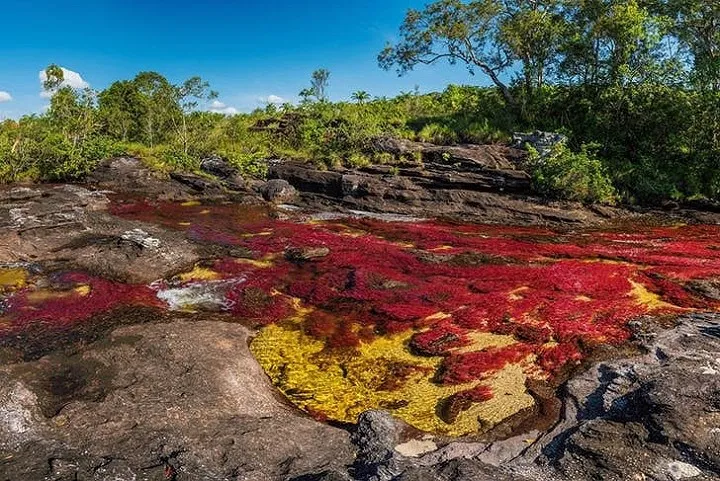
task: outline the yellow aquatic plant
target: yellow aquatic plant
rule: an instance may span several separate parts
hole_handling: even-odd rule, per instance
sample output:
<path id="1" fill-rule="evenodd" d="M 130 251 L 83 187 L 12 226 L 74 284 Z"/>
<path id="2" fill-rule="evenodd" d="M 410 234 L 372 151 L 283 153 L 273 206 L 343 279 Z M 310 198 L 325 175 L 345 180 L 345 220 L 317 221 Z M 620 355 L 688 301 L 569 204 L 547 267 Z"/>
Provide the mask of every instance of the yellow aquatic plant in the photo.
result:
<path id="1" fill-rule="evenodd" d="M 302 315 L 294 320 L 265 327 L 252 342 L 251 350 L 274 384 L 298 407 L 318 417 L 353 423 L 362 412 L 371 409 L 385 409 L 414 427 L 424 431 L 453 436 L 467 435 L 488 429 L 520 411 L 533 406 L 534 401 L 525 388 L 526 375 L 525 371 L 531 360 L 507 366 L 486 380 L 453 386 L 438 384 L 433 379 L 444 358 L 416 356 L 407 347 L 413 332 L 377 338 L 354 349 L 333 350 L 327 348 L 325 342 L 306 335 L 302 329 Z M 474 404 L 458 415 L 452 423 L 445 422 L 438 414 L 440 405 L 452 395 L 474 388 L 481 383 L 491 388 L 494 395 L 490 400 Z M 472 349 L 479 350 L 493 346 L 505 346 L 513 342 L 511 337 L 477 332 L 473 337 Z"/>

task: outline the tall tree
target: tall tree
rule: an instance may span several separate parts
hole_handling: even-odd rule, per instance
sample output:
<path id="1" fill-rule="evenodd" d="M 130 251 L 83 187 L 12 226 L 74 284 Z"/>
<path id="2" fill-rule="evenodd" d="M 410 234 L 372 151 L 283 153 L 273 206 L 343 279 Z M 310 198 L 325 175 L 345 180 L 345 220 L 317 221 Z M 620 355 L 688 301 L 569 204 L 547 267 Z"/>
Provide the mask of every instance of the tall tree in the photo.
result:
<path id="1" fill-rule="evenodd" d="M 564 20 L 560 12 L 560 0 L 479 0 L 468 2 L 457 0 L 440 0 L 427 6 L 422 11 L 410 9 L 400 30 L 401 40 L 396 45 L 388 44 L 378 57 L 380 66 L 387 69 L 395 67 L 400 76 L 420 64 L 432 64 L 444 59 L 453 64 L 460 62 L 466 65 L 472 74 L 478 70 L 489 78 L 495 86 L 499 88 L 507 102 L 512 105 L 517 103 L 503 76 L 514 68 L 517 61 L 522 65 L 522 78 L 527 92 L 542 86 L 555 59 L 565 28 Z"/>
<path id="2" fill-rule="evenodd" d="M 135 82 L 124 80 L 115 82 L 99 94 L 99 113 L 105 132 L 114 137 L 126 141 L 130 140 L 140 141 L 142 137 L 142 120 L 145 115 L 139 89 Z"/>
<path id="3" fill-rule="evenodd" d="M 704 0 L 664 0 L 664 5 L 667 12 L 674 20 L 674 32 L 687 47 L 692 57 L 693 67 L 693 79 L 700 88 L 716 91 L 720 91 L 720 2 Z"/>
<path id="4" fill-rule="evenodd" d="M 320 102 L 326 102 L 328 99 L 328 92 L 330 73 L 328 69 L 319 69 L 313 72 L 311 80 L 311 90 L 314 97 Z"/>
<path id="5" fill-rule="evenodd" d="M 140 109 L 143 113 L 142 123 L 144 134 L 144 141 L 151 147 L 163 141 L 172 130 L 173 124 L 172 119 L 182 113 L 176 98 L 176 89 L 165 77 L 155 72 L 141 72 L 132 80 L 139 93 Z"/>
<path id="6" fill-rule="evenodd" d="M 174 91 L 177 104 L 180 106 L 179 116 L 174 115 L 171 117 L 185 154 L 189 154 L 189 136 L 187 122 L 187 116 L 198 107 L 200 101 L 208 101 L 217 98 L 218 93 L 210 89 L 209 83 L 198 76 L 194 76 L 181 84 L 174 87 Z"/>
<path id="7" fill-rule="evenodd" d="M 563 57 L 561 71 L 567 80 L 586 85 L 622 85 L 650 80 L 659 81 L 672 73 L 673 60 L 663 41 L 667 39 L 669 25 L 667 17 L 649 8 L 650 2 L 634 0 L 566 0 L 566 16 L 571 26 L 562 49 Z"/>
<path id="8" fill-rule="evenodd" d="M 52 95 L 48 112 L 48 116 L 53 126 L 60 131 L 72 147 L 74 153 L 81 145 L 94 131 L 96 127 L 95 105 L 96 101 L 96 92 L 89 88 L 75 89 L 64 84 L 64 71 L 58 66 L 54 64 L 47 67 L 45 71 L 45 79 L 43 83 L 43 89 Z"/>

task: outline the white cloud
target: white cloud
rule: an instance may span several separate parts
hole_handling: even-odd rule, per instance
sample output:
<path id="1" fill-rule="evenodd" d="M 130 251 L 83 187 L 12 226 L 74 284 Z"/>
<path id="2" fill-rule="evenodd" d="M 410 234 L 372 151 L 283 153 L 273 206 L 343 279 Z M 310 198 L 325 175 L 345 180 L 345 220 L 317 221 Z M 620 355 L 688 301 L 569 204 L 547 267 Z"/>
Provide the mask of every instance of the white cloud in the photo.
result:
<path id="1" fill-rule="evenodd" d="M 281 105 L 287 102 L 286 99 L 276 95 L 270 95 L 266 97 L 261 97 L 257 100 L 262 104 L 268 104 Z"/>
<path id="2" fill-rule="evenodd" d="M 5 102 L 9 102 L 12 100 L 12 96 L 8 92 L 4 91 L 0 91 L 0 103 Z"/>
<path id="3" fill-rule="evenodd" d="M 88 88 L 90 85 L 84 80 L 80 74 L 74 71 L 61 67 L 63 73 L 64 79 L 60 87 L 70 87 L 76 89 Z M 38 75 L 41 85 L 48 79 L 46 73 L 43 69 Z M 50 98 L 55 93 L 43 89 L 40 95 L 44 98 Z"/>
<path id="4" fill-rule="evenodd" d="M 239 112 L 236 108 L 229 106 L 222 102 L 215 99 L 210 105 L 209 110 L 214 113 L 218 113 L 226 115 L 235 115 L 239 113 Z"/>

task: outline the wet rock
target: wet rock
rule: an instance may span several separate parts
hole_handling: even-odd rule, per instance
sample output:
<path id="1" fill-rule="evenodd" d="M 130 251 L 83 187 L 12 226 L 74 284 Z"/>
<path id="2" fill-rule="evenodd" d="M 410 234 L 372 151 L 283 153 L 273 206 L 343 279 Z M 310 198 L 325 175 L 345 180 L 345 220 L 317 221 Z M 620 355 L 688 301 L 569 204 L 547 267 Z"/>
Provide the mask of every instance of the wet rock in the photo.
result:
<path id="1" fill-rule="evenodd" d="M 226 160 L 218 156 L 214 156 L 202 160 L 200 164 L 200 169 L 205 172 L 220 179 L 225 186 L 226 187 L 232 190 L 240 191 L 245 190 L 247 186 L 245 181 L 237 168 L 232 165 Z"/>
<path id="2" fill-rule="evenodd" d="M 543 446 L 539 458 L 570 479 L 603 479 L 612 480 L 641 479 L 674 480 L 681 473 L 696 472 L 691 468 L 681 469 L 686 463 L 699 471 L 694 479 L 717 479 L 720 474 L 720 398 L 720 360 L 717 355 L 720 350 L 720 338 L 712 334 L 720 325 L 720 315 L 698 315 L 684 317 L 677 328 L 655 333 L 647 348 L 649 354 L 637 358 L 601 363 L 569 382 L 564 421 L 552 432 L 543 436 L 536 446 Z"/>
<path id="3" fill-rule="evenodd" d="M 109 338 L 70 354 L 58 353 L 31 363 L 0 366 L 0 449 L 4 454 L 0 462 L 2 479 L 43 480 L 50 474 L 66 479 L 162 479 L 167 472 L 175 472 L 177 479 L 210 480 L 226 479 L 281 480 L 321 471 L 340 471 L 353 460 L 353 450 L 346 432 L 300 416 L 278 400 L 263 371 L 253 358 L 247 346 L 250 332 L 241 325 L 202 321 L 176 321 L 168 323 L 139 325 L 117 329 Z M 86 366 L 78 382 L 56 380 L 54 389 L 48 386 L 49 373 L 70 373 L 80 366 Z M 48 410 L 42 406 L 57 406 Z"/>
<path id="4" fill-rule="evenodd" d="M 289 182 L 279 179 L 273 179 L 266 182 L 262 189 L 262 193 L 263 197 L 266 201 L 278 204 L 291 203 L 297 196 L 297 191 Z"/>

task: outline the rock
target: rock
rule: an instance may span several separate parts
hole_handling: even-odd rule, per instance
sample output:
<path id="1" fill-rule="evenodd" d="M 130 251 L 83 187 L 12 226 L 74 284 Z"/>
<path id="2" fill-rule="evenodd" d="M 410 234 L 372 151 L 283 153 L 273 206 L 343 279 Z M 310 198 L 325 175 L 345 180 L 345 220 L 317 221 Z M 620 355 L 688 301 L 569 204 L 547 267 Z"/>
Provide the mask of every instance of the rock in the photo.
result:
<path id="1" fill-rule="evenodd" d="M 428 467 L 422 466 L 411 467 L 406 470 L 400 475 L 393 480 L 396 481 L 433 481 L 442 480 L 465 481 L 519 481 L 523 480 L 528 481 L 533 478 L 526 478 L 501 469 L 490 467 L 477 460 L 463 459 L 455 459 L 438 465 Z"/>
<path id="2" fill-rule="evenodd" d="M 443 164 L 462 171 L 467 169 L 474 170 L 478 168 L 500 170 L 515 170 L 519 162 L 527 155 L 520 150 L 494 144 L 490 145 L 472 145 L 440 146 L 427 143 L 415 142 L 403 139 L 381 138 L 375 141 L 373 146 L 376 151 L 389 153 L 399 158 L 413 159 L 418 156 L 423 162 Z"/>
<path id="3" fill-rule="evenodd" d="M 222 181 L 227 188 L 238 191 L 246 189 L 246 183 L 240 174 L 238 169 L 232 165 L 226 160 L 218 156 L 214 156 L 202 160 L 200 164 L 200 169 L 205 172 L 218 178 Z"/>
<path id="4" fill-rule="evenodd" d="M 302 248 L 290 247 L 285 250 L 284 255 L 287 260 L 298 263 L 305 262 L 325 257 L 330 254 L 330 250 L 326 247 L 308 248 L 310 247 Z"/>
<path id="5" fill-rule="evenodd" d="M 568 140 L 566 136 L 558 133 L 536 131 L 532 133 L 513 133 L 512 143 L 513 147 L 520 149 L 525 149 L 528 144 L 532 147 L 543 157 L 550 153 L 556 145 L 565 144 Z"/>
<path id="6" fill-rule="evenodd" d="M 675 480 L 679 480 L 698 477 L 702 475 L 702 471 L 696 467 L 690 464 L 677 461 L 669 463 L 668 467 L 671 477 Z"/>
<path id="7" fill-rule="evenodd" d="M 271 179 L 265 183 L 262 189 L 262 193 L 263 197 L 266 201 L 278 204 L 290 203 L 295 200 L 298 194 L 295 188 L 287 181 L 279 179 Z"/>
<path id="8" fill-rule="evenodd" d="M 358 447 L 356 464 L 360 470 L 384 463 L 392 458 L 394 449 L 399 440 L 398 423 L 388 412 L 372 410 L 364 412 L 360 417 L 355 430 L 352 435 L 352 442 Z"/>
<path id="9" fill-rule="evenodd" d="M 455 167 L 441 163 L 428 162 L 422 167 L 402 167 L 394 175 L 387 167 L 379 166 L 351 171 L 321 171 L 308 164 L 289 162 L 273 163 L 269 168 L 270 182 L 282 180 L 296 188 L 302 195 L 292 200 L 308 210 L 335 210 L 364 211 L 397 214 L 416 217 L 448 217 L 465 221 L 494 222 L 528 224 L 591 224 L 619 215 L 621 210 L 609 207 L 602 211 L 589 209 L 577 203 L 561 202 L 542 202 L 531 196 L 529 175 L 521 170 L 509 169 L 489 169 L 473 163 L 473 167 Z"/>
<path id="10" fill-rule="evenodd" d="M 395 451 L 402 456 L 416 458 L 426 454 L 438 450 L 438 445 L 430 439 L 411 439 L 411 440 L 395 446 Z"/>
<path id="11" fill-rule="evenodd" d="M 300 416 L 278 400 L 265 375 L 248 350 L 249 330 L 242 326 L 215 321 L 174 321 L 167 323 L 138 325 L 116 329 L 109 337 L 73 353 L 55 353 L 34 362 L 0 366 L 0 471 L 3 479 L 45 480 L 49 474 L 67 479 L 164 479 L 165 474 L 175 472 L 178 479 L 215 480 L 221 479 L 282 480 L 324 470 L 340 471 L 354 460 L 348 433 Z"/>
<path id="12" fill-rule="evenodd" d="M 108 202 L 104 194 L 73 186 L 58 187 L 42 186 L 35 189 L 41 194 L 23 202 L 21 206 L 14 201 L 0 201 L 0 258 L 5 262 L 33 262 L 38 259 L 67 269 L 82 270 L 102 277 L 134 283 L 148 283 L 190 267 L 202 257 L 201 247 L 160 227 L 139 222 L 128 221 L 111 216 L 104 212 Z"/>
<path id="13" fill-rule="evenodd" d="M 640 357 L 597 364 L 568 383 L 568 401 L 561 425 L 538 441 L 533 449 L 541 449 L 540 457 L 570 479 L 604 479 L 611 480 L 642 479 L 673 480 L 680 473 L 696 472 L 673 462 L 681 462 L 703 470 L 696 474 L 697 479 L 715 479 L 720 470 L 720 435 L 712 429 L 720 424 L 720 360 L 717 355 L 720 350 L 720 315 L 695 314 L 683 318 L 676 329 L 655 332 L 651 342 L 646 347 L 648 354 Z M 533 453 L 527 452 L 526 458 L 532 459 Z"/>
<path id="14" fill-rule="evenodd" d="M 194 197 L 195 192 L 186 185 L 171 181 L 168 176 L 154 171 L 146 167 L 140 159 L 128 157 L 120 157 L 104 160 L 85 179 L 86 183 L 98 189 L 109 190 L 150 198 L 173 200 L 188 200 Z"/>

